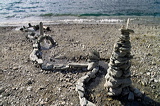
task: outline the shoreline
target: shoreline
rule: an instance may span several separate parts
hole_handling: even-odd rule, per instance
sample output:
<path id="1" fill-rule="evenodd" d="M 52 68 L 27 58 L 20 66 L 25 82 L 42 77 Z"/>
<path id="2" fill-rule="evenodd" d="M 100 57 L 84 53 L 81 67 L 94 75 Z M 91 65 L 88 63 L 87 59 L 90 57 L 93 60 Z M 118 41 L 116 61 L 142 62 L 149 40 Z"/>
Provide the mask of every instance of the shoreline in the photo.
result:
<path id="1" fill-rule="evenodd" d="M 16 19 L 12 18 L 6 19 L 0 21 L 0 26 L 24 26 L 28 24 L 28 23 L 37 24 L 40 22 L 42 22 L 46 25 L 63 24 L 125 24 L 127 19 L 130 18 L 130 23 L 135 24 L 148 24 L 159 25 L 160 23 L 160 17 L 148 16 L 97 16 L 82 16 L 78 17 L 74 16 L 55 16 L 47 17 L 49 16 L 45 16 L 43 17 L 30 17 L 16 20 L 18 19 L 14 18 Z"/>
<path id="2" fill-rule="evenodd" d="M 87 72 L 79 69 L 78 70 L 54 71 L 44 71 L 39 69 L 41 68 L 36 68 L 29 59 L 29 55 L 32 51 L 32 43 L 27 40 L 24 33 L 14 29 L 18 26 L 11 26 L 1 27 L 0 25 L 0 46 L 1 50 L 0 63 L 0 77 L 2 93 L 1 92 L 2 98 L 2 105 L 8 104 L 19 105 L 54 105 L 79 106 L 79 100 L 77 92 L 75 90 L 75 86 L 76 82 L 80 77 L 84 76 Z M 84 62 L 85 60 L 79 58 L 81 57 L 85 57 L 88 53 L 90 49 L 96 49 L 100 54 L 101 58 L 109 59 L 113 49 L 114 44 L 120 34 L 119 30 L 122 24 L 56 24 L 52 25 L 48 25 L 52 31 L 46 33 L 51 35 L 54 40 L 58 43 L 57 47 L 43 52 L 45 58 L 46 56 L 48 61 L 54 56 L 58 55 L 65 56 L 67 61 Z M 134 56 L 132 60 L 132 64 L 131 68 L 133 85 L 142 91 L 153 100 L 158 102 L 160 99 L 159 89 L 160 87 L 160 70 L 159 72 L 160 64 L 160 60 L 159 55 L 160 47 L 160 25 L 148 24 L 137 24 L 131 23 L 128 27 L 136 32 L 131 35 L 131 43 L 132 47 L 131 52 Z M 116 105 L 123 105 L 115 100 L 109 101 L 105 94 L 105 90 L 103 93 L 104 76 L 99 73 L 101 77 L 97 76 L 100 80 L 94 79 L 101 82 L 96 83 L 92 82 L 87 89 L 93 91 L 91 101 L 99 105 L 110 103 Z M 100 92 L 101 96 L 98 96 Z M 103 71 L 100 72 L 104 73 Z"/>

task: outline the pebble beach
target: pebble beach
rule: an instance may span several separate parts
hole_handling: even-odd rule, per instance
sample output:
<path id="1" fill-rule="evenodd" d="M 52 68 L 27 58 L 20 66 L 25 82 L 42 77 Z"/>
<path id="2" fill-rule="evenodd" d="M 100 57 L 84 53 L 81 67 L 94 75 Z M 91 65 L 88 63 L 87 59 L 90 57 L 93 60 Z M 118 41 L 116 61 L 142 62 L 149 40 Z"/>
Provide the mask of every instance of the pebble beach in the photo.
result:
<path id="1" fill-rule="evenodd" d="M 29 56 L 32 51 L 32 44 L 26 37 L 26 33 L 16 30 L 18 26 L 1 26 L 0 29 L 0 49 L 1 47 L 0 56 L 0 104 L 5 106 L 10 105 L 15 105 L 19 106 L 26 105 L 46 105 L 61 106 L 80 106 L 77 92 L 75 91 L 76 85 L 77 80 L 88 72 L 86 69 L 77 69 L 58 71 L 46 71 L 36 67 L 32 63 L 29 59 Z M 113 50 L 114 43 L 116 42 L 118 37 L 121 34 L 119 29 L 123 26 L 120 24 L 55 24 L 49 25 L 47 24 L 46 26 L 50 27 L 51 31 L 46 33 L 50 35 L 59 45 L 48 50 L 42 50 L 44 61 L 51 61 L 52 58 L 55 57 L 59 58 L 59 63 L 69 62 L 70 61 L 77 62 L 81 63 L 86 62 L 86 58 L 90 50 L 94 49 L 98 51 L 102 60 L 101 68 L 97 75 L 94 79 L 87 83 L 86 89 L 87 93 L 86 97 L 92 102 L 98 106 L 107 105 L 125 105 L 123 101 L 108 97 L 104 89 L 105 78 L 104 78 L 107 71 L 109 59 Z M 142 93 L 146 95 L 146 105 L 159 105 L 160 99 L 160 25 L 154 24 L 137 24 L 131 23 L 128 27 L 136 32 L 130 35 L 131 47 L 131 55 L 134 57 L 131 61 L 131 68 L 130 68 L 132 75 L 131 74 L 132 85 L 139 89 Z"/>

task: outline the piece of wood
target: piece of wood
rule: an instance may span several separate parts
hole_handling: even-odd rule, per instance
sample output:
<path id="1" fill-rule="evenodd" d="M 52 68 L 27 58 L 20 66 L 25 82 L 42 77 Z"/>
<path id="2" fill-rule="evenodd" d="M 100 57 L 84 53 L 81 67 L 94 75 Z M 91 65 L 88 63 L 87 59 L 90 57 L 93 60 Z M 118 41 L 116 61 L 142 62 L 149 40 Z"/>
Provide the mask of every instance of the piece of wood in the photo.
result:
<path id="1" fill-rule="evenodd" d="M 39 25 L 40 31 L 40 35 L 44 35 L 43 27 L 43 23 L 41 21 Z"/>
<path id="2" fill-rule="evenodd" d="M 126 29 L 128 29 L 128 25 L 129 25 L 130 18 L 128 18 L 127 21 L 126 25 Z"/>

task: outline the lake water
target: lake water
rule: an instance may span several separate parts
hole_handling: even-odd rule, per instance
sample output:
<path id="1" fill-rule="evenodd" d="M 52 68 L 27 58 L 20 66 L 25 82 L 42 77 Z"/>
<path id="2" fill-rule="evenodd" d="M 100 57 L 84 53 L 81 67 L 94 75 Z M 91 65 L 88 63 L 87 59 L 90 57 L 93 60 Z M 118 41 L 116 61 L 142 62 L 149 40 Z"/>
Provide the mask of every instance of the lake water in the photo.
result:
<path id="1" fill-rule="evenodd" d="M 132 17 L 134 19 L 148 22 L 148 21 L 157 23 L 157 21 L 160 21 L 160 0 L 0 0 L 0 24 L 5 24 L 10 23 L 15 24 L 29 22 L 37 22 L 42 21 L 50 23 L 58 23 L 62 22 L 67 23 L 84 23 L 82 22 L 90 23 L 88 22 L 95 23 L 117 23 L 122 22 L 127 19 L 124 18 Z"/>

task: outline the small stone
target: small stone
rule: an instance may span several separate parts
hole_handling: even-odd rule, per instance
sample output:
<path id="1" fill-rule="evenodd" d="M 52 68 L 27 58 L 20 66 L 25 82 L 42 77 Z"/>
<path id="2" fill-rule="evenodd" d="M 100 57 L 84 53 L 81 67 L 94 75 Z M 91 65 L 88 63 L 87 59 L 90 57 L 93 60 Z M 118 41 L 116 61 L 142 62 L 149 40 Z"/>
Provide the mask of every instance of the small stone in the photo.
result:
<path id="1" fill-rule="evenodd" d="M 2 86 L 0 89 L 0 94 L 4 92 L 5 90 Z"/>
<path id="2" fill-rule="evenodd" d="M 33 84 L 35 81 L 33 79 L 29 78 L 27 82 L 27 85 Z"/>
<path id="3" fill-rule="evenodd" d="M 42 59 L 38 59 L 36 60 L 38 64 L 43 64 L 43 60 Z"/>
<path id="4" fill-rule="evenodd" d="M 81 106 L 86 106 L 87 105 L 87 101 L 86 98 L 81 98 L 80 101 Z"/>
<path id="5" fill-rule="evenodd" d="M 109 97 L 107 99 L 108 101 L 112 101 L 114 99 Z"/>
<path id="6" fill-rule="evenodd" d="M 77 85 L 76 86 L 76 91 L 78 91 L 85 92 L 85 91 L 84 87 Z"/>
<path id="7" fill-rule="evenodd" d="M 139 89 L 135 88 L 133 88 L 132 91 L 133 91 L 135 96 L 138 97 L 142 97 L 142 94 Z"/>
<path id="8" fill-rule="evenodd" d="M 134 95 L 133 92 L 130 92 L 128 96 L 128 100 L 131 101 L 135 100 L 134 99 Z"/>
<path id="9" fill-rule="evenodd" d="M 85 80 L 83 81 L 87 83 L 91 78 L 87 75 L 84 76 L 79 79 L 83 80 Z"/>
<path id="10" fill-rule="evenodd" d="M 42 64 L 42 69 L 45 70 L 52 70 L 53 68 L 53 64 L 51 64 L 47 63 L 46 65 Z"/>
<path id="11" fill-rule="evenodd" d="M 82 98 L 84 97 L 84 92 L 80 91 L 78 91 L 79 97 Z"/>
<path id="12" fill-rule="evenodd" d="M 146 73 L 148 76 L 152 74 L 149 72 Z"/>
<path id="13" fill-rule="evenodd" d="M 97 62 L 92 62 L 88 63 L 88 65 L 87 70 L 91 70 L 96 67 L 97 67 L 99 63 Z"/>
<path id="14" fill-rule="evenodd" d="M 38 44 L 36 42 L 34 45 L 33 43 L 33 48 L 38 48 Z"/>
<path id="15" fill-rule="evenodd" d="M 30 87 L 27 87 L 27 91 L 31 91 L 33 87 L 32 86 L 28 86 Z"/>
<path id="16" fill-rule="evenodd" d="M 18 70 L 19 68 L 15 66 L 16 67 L 11 68 L 14 70 Z"/>
<path id="17" fill-rule="evenodd" d="M 78 82 L 81 80 L 78 80 L 77 83 L 78 86 L 80 86 L 84 87 L 84 83 L 82 82 Z"/>

